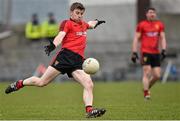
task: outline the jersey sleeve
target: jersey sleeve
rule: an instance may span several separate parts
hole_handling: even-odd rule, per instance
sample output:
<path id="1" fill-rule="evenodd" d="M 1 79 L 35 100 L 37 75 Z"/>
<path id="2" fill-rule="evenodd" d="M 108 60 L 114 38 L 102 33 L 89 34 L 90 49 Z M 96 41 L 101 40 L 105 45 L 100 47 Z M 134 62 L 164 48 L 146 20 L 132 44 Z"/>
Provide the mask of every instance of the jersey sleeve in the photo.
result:
<path id="1" fill-rule="evenodd" d="M 90 27 L 90 25 L 89 24 L 85 22 L 85 24 L 88 30 Z"/>
<path id="2" fill-rule="evenodd" d="M 165 30 L 164 24 L 161 22 L 160 23 L 160 32 L 164 32 Z"/>
<path id="3" fill-rule="evenodd" d="M 142 23 L 139 23 L 136 28 L 136 32 L 140 32 L 140 34 L 143 30 Z"/>
<path id="4" fill-rule="evenodd" d="M 69 24 L 68 20 L 65 20 L 60 24 L 59 31 L 63 31 L 67 33 L 70 29 L 70 22 Z"/>

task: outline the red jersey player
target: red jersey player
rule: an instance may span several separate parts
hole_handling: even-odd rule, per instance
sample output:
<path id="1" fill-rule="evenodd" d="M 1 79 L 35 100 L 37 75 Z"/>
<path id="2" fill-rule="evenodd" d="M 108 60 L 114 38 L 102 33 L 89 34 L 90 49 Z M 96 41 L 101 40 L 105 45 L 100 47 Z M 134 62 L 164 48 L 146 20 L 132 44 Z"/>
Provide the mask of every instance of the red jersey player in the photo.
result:
<path id="1" fill-rule="evenodd" d="M 150 99 L 150 89 L 155 82 L 160 78 L 161 74 L 160 62 L 165 59 L 166 55 L 166 40 L 165 36 L 164 27 L 163 23 L 159 20 L 156 19 L 156 10 L 153 8 L 148 8 L 146 12 L 146 18 L 148 19 L 141 22 L 137 25 L 137 27 L 135 35 L 133 42 L 132 51 L 132 60 L 135 64 L 138 57 L 137 51 L 138 41 L 141 43 L 140 51 L 141 55 L 141 60 L 143 71 L 143 77 L 142 79 L 144 91 L 144 95 L 145 99 Z M 160 55 L 159 46 L 161 47 L 161 53 Z"/>
<path id="2" fill-rule="evenodd" d="M 52 60 L 52 62 L 45 72 L 40 78 L 33 76 L 24 80 L 20 80 L 11 84 L 5 91 L 6 94 L 16 91 L 25 86 L 35 86 L 42 87 L 50 83 L 54 78 L 60 74 L 65 74 L 65 73 L 70 77 L 72 77 L 84 87 L 83 98 L 86 109 L 87 117 L 90 118 L 102 116 L 106 111 L 107 110 L 100 108 L 102 109 L 94 108 L 92 107 L 93 103 L 93 82 L 90 76 L 91 75 L 86 74 L 82 69 L 82 64 L 84 60 L 84 52 L 86 47 L 86 43 L 87 29 L 92 29 L 103 23 L 105 23 L 105 21 L 100 21 L 98 20 L 86 22 L 82 20 L 85 9 L 83 5 L 80 3 L 76 2 L 71 5 L 70 10 L 70 18 L 69 20 L 65 20 L 61 23 L 60 27 L 60 31 L 58 34 L 55 38 L 53 42 L 50 41 L 50 45 L 46 46 L 45 47 L 45 52 L 49 55 L 51 51 L 53 51 L 58 45 L 62 44 L 62 46 L 60 50 L 57 54 Z"/>

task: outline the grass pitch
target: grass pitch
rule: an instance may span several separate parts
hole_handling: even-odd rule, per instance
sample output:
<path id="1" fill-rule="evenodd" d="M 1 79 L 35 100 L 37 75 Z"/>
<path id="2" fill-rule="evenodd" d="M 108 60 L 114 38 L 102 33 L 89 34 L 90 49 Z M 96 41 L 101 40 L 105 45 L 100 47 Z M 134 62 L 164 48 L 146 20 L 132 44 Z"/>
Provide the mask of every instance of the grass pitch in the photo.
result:
<path id="1" fill-rule="evenodd" d="M 148 101 L 143 100 L 143 96 L 141 82 L 124 82 L 120 83 L 95 83 L 94 94 L 94 107 L 103 107 L 107 109 L 106 114 L 102 117 L 96 118 L 96 120 L 150 120 L 148 119 L 155 120 L 180 120 L 180 83 L 170 83 L 162 84 L 158 83 L 151 89 L 152 99 Z M 73 83 L 52 83 L 47 86 L 42 88 L 32 87 L 27 87 L 14 93 L 7 95 L 4 92 L 4 90 L 9 83 L 0 83 L 0 120 L 6 119 L 23 120 L 31 120 L 35 119 L 39 120 L 43 120 L 48 119 L 53 120 L 86 120 L 85 115 L 85 111 L 83 102 L 82 97 L 82 88 L 79 84 L 71 82 Z"/>

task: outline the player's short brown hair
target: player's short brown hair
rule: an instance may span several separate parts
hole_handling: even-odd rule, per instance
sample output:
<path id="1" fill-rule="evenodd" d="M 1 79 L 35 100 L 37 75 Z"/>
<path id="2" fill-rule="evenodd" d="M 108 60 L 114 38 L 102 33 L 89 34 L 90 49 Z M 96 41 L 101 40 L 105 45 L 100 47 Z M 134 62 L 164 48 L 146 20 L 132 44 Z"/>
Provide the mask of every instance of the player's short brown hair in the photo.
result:
<path id="1" fill-rule="evenodd" d="M 76 2 L 71 5 L 70 10 L 73 11 L 76 9 L 84 10 L 85 12 L 85 8 L 82 3 Z"/>
<path id="2" fill-rule="evenodd" d="M 156 9 L 152 7 L 150 7 L 146 9 L 146 13 L 150 10 L 156 11 Z"/>

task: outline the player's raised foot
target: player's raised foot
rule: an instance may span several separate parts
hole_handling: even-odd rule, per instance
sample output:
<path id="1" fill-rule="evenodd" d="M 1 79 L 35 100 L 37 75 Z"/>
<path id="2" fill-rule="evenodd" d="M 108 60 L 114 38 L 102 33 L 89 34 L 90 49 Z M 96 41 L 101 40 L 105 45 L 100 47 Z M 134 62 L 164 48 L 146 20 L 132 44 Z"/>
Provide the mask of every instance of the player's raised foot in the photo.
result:
<path id="1" fill-rule="evenodd" d="M 23 87 L 23 82 L 24 81 L 20 80 L 19 81 L 11 83 L 7 88 L 6 87 L 5 93 L 8 94 L 14 91 L 16 91 Z"/>
<path id="2" fill-rule="evenodd" d="M 104 109 L 93 108 L 90 112 L 87 113 L 86 118 L 94 118 L 99 117 L 105 114 L 106 110 Z"/>

